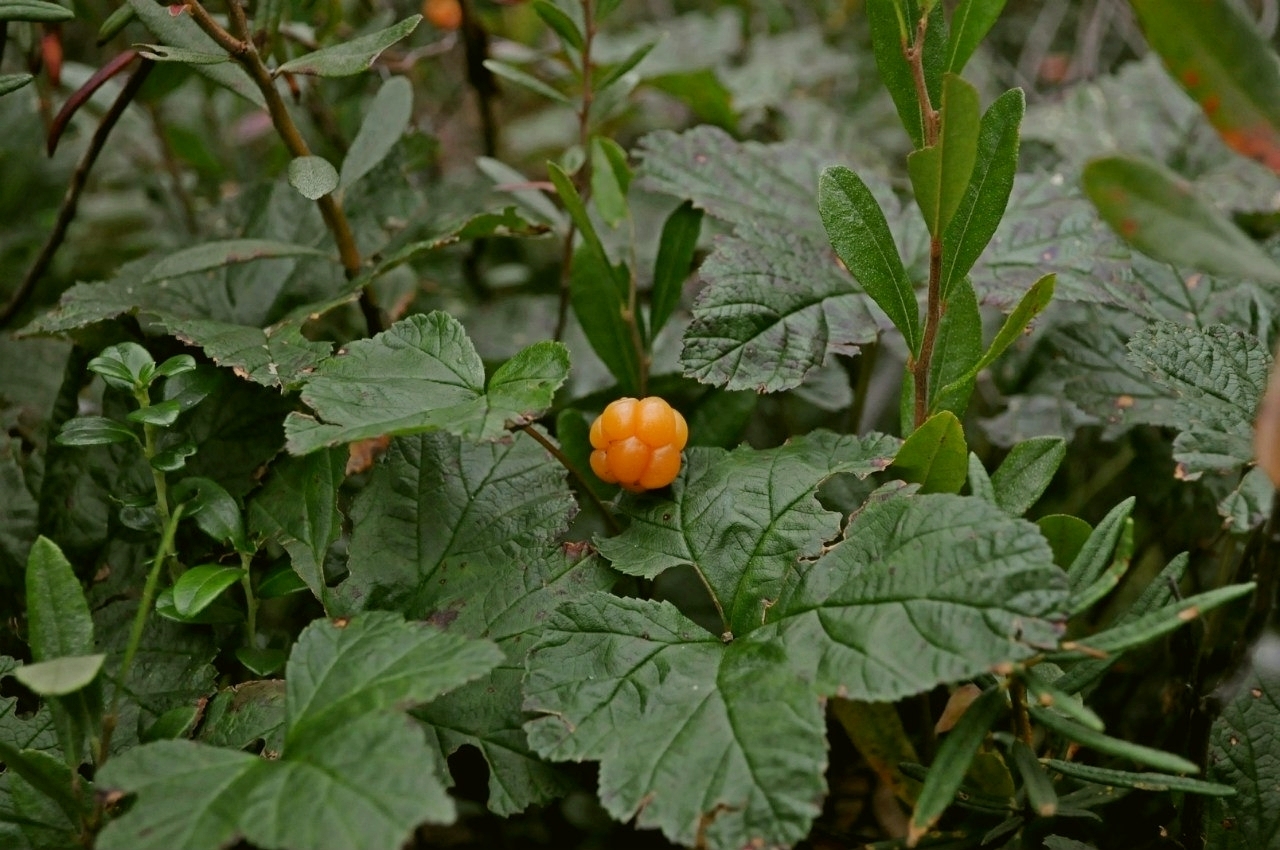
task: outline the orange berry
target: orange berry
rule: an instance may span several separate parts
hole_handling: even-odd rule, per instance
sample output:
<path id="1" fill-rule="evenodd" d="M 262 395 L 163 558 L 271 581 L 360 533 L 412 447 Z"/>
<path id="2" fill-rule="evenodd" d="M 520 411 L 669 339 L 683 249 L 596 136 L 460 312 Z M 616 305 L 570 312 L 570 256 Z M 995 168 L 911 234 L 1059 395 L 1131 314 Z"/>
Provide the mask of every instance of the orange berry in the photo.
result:
<path id="1" fill-rule="evenodd" d="M 663 487 L 671 483 L 681 468 L 681 452 L 688 440 L 688 427 L 682 415 L 660 397 L 649 397 L 644 399 L 624 398 L 613 401 L 591 425 L 590 440 L 593 450 L 590 460 L 592 470 L 603 480 L 635 492 Z"/>
<path id="2" fill-rule="evenodd" d="M 461 28 L 463 12 L 459 0 L 423 0 L 422 13 L 432 25 L 439 29 L 452 31 Z"/>

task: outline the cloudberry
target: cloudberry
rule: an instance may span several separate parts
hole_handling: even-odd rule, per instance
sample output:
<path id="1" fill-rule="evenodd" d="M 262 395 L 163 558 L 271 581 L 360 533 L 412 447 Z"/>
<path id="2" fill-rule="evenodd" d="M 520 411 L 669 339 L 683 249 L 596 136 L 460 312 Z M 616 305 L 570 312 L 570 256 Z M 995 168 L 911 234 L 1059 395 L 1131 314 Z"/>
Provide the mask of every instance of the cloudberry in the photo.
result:
<path id="1" fill-rule="evenodd" d="M 664 487 L 673 481 L 681 467 L 681 452 L 688 440 L 688 427 L 682 415 L 660 397 L 648 397 L 643 399 L 622 398 L 610 403 L 590 427 L 590 441 L 594 449 L 590 459 L 592 470 L 605 482 L 617 484 L 633 492 Z"/>

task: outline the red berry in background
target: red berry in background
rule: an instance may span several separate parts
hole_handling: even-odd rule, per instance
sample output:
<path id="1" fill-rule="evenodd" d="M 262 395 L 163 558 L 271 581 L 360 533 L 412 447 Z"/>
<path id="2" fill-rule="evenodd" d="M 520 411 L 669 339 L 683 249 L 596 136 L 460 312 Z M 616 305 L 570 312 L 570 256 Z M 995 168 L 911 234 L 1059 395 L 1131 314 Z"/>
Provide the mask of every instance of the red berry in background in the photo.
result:
<path id="1" fill-rule="evenodd" d="M 590 427 L 590 441 L 594 449 L 590 459 L 591 467 L 598 477 L 608 483 L 615 483 L 630 491 L 637 492 L 666 486 L 674 480 L 681 466 L 681 453 L 688 440 L 688 427 L 682 415 L 660 397 L 648 397 L 643 399 L 623 398 L 610 403 Z"/>

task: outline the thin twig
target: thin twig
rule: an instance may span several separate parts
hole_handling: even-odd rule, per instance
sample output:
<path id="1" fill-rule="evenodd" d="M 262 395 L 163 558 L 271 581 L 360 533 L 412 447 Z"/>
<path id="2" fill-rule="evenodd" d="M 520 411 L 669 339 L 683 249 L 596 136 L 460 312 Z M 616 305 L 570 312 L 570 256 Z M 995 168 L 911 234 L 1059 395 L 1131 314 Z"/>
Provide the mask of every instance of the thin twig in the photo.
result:
<path id="1" fill-rule="evenodd" d="M 0 328 L 6 327 L 26 304 L 65 238 L 69 226 L 76 214 L 79 199 L 85 187 L 90 172 L 115 125 L 141 87 L 154 65 L 150 60 L 143 59 L 127 80 L 118 96 L 103 116 L 73 174 L 63 199 L 55 225 L 38 256 L 16 291 L 0 312 Z"/>
<path id="2" fill-rule="evenodd" d="M 579 483 L 582 491 L 586 493 L 602 514 L 611 534 L 616 535 L 621 533 L 622 529 L 610 510 L 595 492 L 585 476 L 560 448 L 553 443 L 532 425 L 520 425 L 516 429 L 529 435 L 551 454 Z"/>
<path id="3" fill-rule="evenodd" d="M 594 0 L 582 0 L 583 14 L 583 46 L 581 52 L 582 76 L 582 95 L 578 113 L 579 146 L 584 159 L 583 164 L 573 178 L 585 204 L 590 195 L 591 162 L 590 157 L 590 111 L 594 98 L 592 87 L 592 64 L 591 53 L 596 30 Z M 562 258 L 561 291 L 554 339 L 562 340 L 567 323 L 570 301 L 570 291 L 572 248 L 577 232 L 572 221 L 567 230 Z"/>
<path id="4" fill-rule="evenodd" d="M 311 156 L 310 149 L 294 122 L 269 70 L 264 63 L 254 44 L 244 10 L 239 0 L 228 0 L 227 6 L 234 36 L 215 21 L 199 0 L 186 0 L 185 7 L 199 27 L 236 61 L 248 74 L 262 94 L 274 126 L 289 153 L 295 158 Z M 316 200 L 319 210 L 336 243 L 347 278 L 352 281 L 360 275 L 363 263 L 354 236 L 342 207 L 333 194 L 329 193 Z M 373 300 L 369 287 L 364 287 L 361 292 L 359 303 L 371 336 L 383 329 L 381 314 Z"/>

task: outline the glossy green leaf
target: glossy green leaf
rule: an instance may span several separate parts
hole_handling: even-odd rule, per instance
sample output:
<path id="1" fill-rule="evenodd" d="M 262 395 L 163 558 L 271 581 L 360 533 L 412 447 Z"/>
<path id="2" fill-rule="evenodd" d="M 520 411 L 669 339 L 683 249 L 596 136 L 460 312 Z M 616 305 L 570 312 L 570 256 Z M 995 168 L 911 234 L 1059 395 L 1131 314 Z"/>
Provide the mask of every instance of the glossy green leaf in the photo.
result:
<path id="1" fill-rule="evenodd" d="M 274 760 L 186 741 L 164 741 L 137 747 L 113 758 L 98 774 L 99 787 L 139 795 L 133 807 L 102 830 L 96 845 L 103 850 L 185 847 L 189 850 L 214 850 L 240 835 L 253 844 L 315 850 L 332 847 L 336 836 L 347 836 L 370 850 L 396 850 L 420 822 L 451 822 L 455 814 L 421 734 L 398 713 L 405 707 L 431 700 L 492 668 L 501 655 L 493 645 L 449 635 L 388 613 L 367 613 L 338 624 L 320 620 L 303 631 L 290 657 L 286 675 L 288 724 L 282 754 Z M 300 797 L 290 789 L 306 787 L 312 792 Z"/>
<path id="2" fill-rule="evenodd" d="M 65 656 L 42 662 L 24 665 L 14 672 L 14 678 L 39 695 L 47 697 L 67 696 L 86 687 L 92 683 L 100 671 L 106 658 L 104 653 L 78 656 Z"/>
<path id="3" fill-rule="evenodd" d="M 497 76 L 521 86 L 556 103 L 566 106 L 573 106 L 572 102 L 567 96 L 553 88 L 537 77 L 511 64 L 492 59 L 486 59 L 483 66 Z"/>
<path id="4" fill-rule="evenodd" d="M 964 779 L 974 758 L 985 739 L 991 727 L 1008 706 L 1006 691 L 998 687 L 991 687 L 968 707 L 954 727 L 942 741 L 913 811 L 908 831 L 908 841 L 915 842 L 935 824 L 952 802 Z"/>
<path id="5" fill-rule="evenodd" d="M 703 213 L 687 201 L 670 214 L 664 224 L 660 238 L 658 252 L 654 265 L 650 312 L 650 336 L 655 338 L 679 304 L 685 283 L 689 276 L 702 227 Z"/>
<path id="6" fill-rule="evenodd" d="M 617 380 L 620 395 L 640 396 L 641 364 L 642 351 L 637 350 L 637 343 L 632 325 L 626 320 L 630 312 L 628 305 L 628 286 L 623 282 L 629 279 L 629 272 L 625 265 L 601 266 L 599 254 L 584 247 L 575 252 L 569 281 L 571 305 L 585 336 L 597 355 Z"/>
<path id="7" fill-rule="evenodd" d="M 819 185 L 819 209 L 831 243 L 843 263 L 864 290 L 889 317 L 904 336 L 911 352 L 918 352 L 920 344 L 919 312 L 913 287 L 907 276 L 883 212 L 865 183 L 847 167 L 835 166 L 823 172 Z"/>
<path id="8" fill-rule="evenodd" d="M 916 0 L 870 0 L 866 7 L 871 30 L 872 44 L 880 79 L 889 91 L 903 125 L 917 150 L 925 143 L 920 104 L 912 72 L 904 54 L 904 48 L 913 44 L 921 10 Z M 926 87 L 935 108 L 940 99 L 941 79 L 946 63 L 947 32 L 943 4 L 937 3 L 931 11 L 924 46 L 924 60 Z"/>
<path id="9" fill-rule="evenodd" d="M 287 61 L 275 69 L 274 76 L 286 73 L 315 75 L 326 77 L 343 77 L 361 73 L 369 69 L 384 50 L 412 33 L 422 19 L 422 15 L 414 15 L 396 24 L 370 34 L 338 43 Z"/>
<path id="10" fill-rule="evenodd" d="M 1025 110 L 1025 96 L 1020 89 L 1011 89 L 996 99 L 983 115 L 979 126 L 976 156 L 969 184 L 943 236 L 941 291 L 945 299 L 954 285 L 971 271 L 1001 224 L 1012 193 L 1018 162 L 1021 123 Z"/>
<path id="11" fill-rule="evenodd" d="M 1058 437 L 1039 437 L 1016 444 L 991 478 L 997 504 L 1012 515 L 1021 516 L 1036 502 L 1048 487 L 1066 455 L 1066 441 Z"/>
<path id="12" fill-rule="evenodd" d="M 758 451 L 745 447 L 729 452 L 707 449 L 687 450 L 685 467 L 671 488 L 671 498 L 623 503 L 632 524 L 618 536 L 598 539 L 596 545 L 618 571 L 651 579 L 676 566 L 692 565 L 711 594 L 725 630 L 739 636 L 759 626 L 797 558 L 815 555 L 838 531 L 838 515 L 823 509 L 812 495 L 823 480 L 847 472 L 863 478 L 886 467 L 896 448 L 896 440 L 876 434 L 860 439 L 818 431 L 772 450 Z"/>
<path id="13" fill-rule="evenodd" d="M 364 119 L 341 164 L 339 186 L 345 189 L 358 181 L 386 158 L 410 125 L 413 108 L 413 91 L 411 82 L 405 76 L 392 76 L 382 85 L 367 110 Z"/>
<path id="14" fill-rule="evenodd" d="M 173 599 L 175 608 L 179 615 L 189 617 L 196 615 L 213 603 L 222 593 L 239 582 L 245 574 L 244 569 L 208 564 L 189 568 L 176 582 L 173 589 Z"/>
<path id="15" fill-rule="evenodd" d="M 1025 294 L 1005 320 L 989 347 L 975 363 L 963 373 L 962 377 L 942 390 L 944 394 L 952 387 L 957 387 L 976 378 L 981 371 L 989 366 L 1016 341 L 1027 332 L 1031 321 L 1045 309 L 1052 299 L 1056 283 L 1056 275 L 1051 273 L 1039 279 Z"/>
<path id="16" fill-rule="evenodd" d="M 173 425 L 182 411 L 180 404 L 172 400 L 157 403 L 131 411 L 126 417 L 127 421 L 147 424 L 163 428 Z"/>
<path id="17" fill-rule="evenodd" d="M 217 44 L 206 35 L 189 15 L 171 15 L 167 6 L 147 0 L 127 0 L 137 17 L 157 39 L 166 46 L 203 53 L 219 52 Z M 192 65 L 192 69 L 203 76 L 232 91 L 261 108 L 266 108 L 261 91 L 244 70 L 237 63 L 221 63 L 212 65 Z"/>
<path id="18" fill-rule="evenodd" d="M 58 4 L 44 0 L 0 0 L 0 22 L 7 21 L 27 21 L 43 23 L 54 23 L 73 19 L 75 15 L 72 10 Z"/>
<path id="19" fill-rule="evenodd" d="M 304 385 L 302 399 L 316 415 L 290 414 L 284 424 L 290 452 L 301 455 L 325 447 L 386 434 L 403 434 L 440 429 L 475 439 L 498 439 L 509 424 L 525 423 L 549 407 L 555 391 L 566 379 L 569 365 L 567 352 L 562 344 L 546 341 L 527 347 L 496 370 L 486 383 L 484 367 L 460 323 L 442 312 L 405 318 L 374 338 L 350 343 L 343 353 L 320 364 Z"/>
<path id="20" fill-rule="evenodd" d="M 1181 266 L 1232 277 L 1252 279 L 1272 285 L 1280 284 L 1280 267 L 1222 213 L 1194 193 L 1185 181 L 1158 163 L 1125 155 L 1114 155 L 1091 160 L 1082 173 L 1084 189 L 1104 220 L 1125 240 L 1153 258 Z"/>
<path id="21" fill-rule="evenodd" d="M 289 164 L 288 171 L 289 183 L 301 194 L 309 200 L 317 200 L 339 188 L 339 175 L 334 166 L 321 156 L 305 156 L 292 159 Z"/>
<path id="22" fill-rule="evenodd" d="M 1272 847 L 1280 836 L 1280 762 L 1277 758 L 1278 742 L 1275 733 L 1280 717 L 1280 674 L 1274 662 L 1278 648 L 1274 637 L 1264 637 L 1253 649 L 1244 673 L 1234 682 L 1210 733 L 1207 774 L 1209 779 L 1226 785 L 1236 792 L 1235 798 L 1208 801 L 1203 826 L 1207 833 L 1207 845 L 1218 850 L 1251 850 L 1256 847 Z"/>
<path id="23" fill-rule="evenodd" d="M 1161 321 L 1139 330 L 1129 342 L 1129 357 L 1160 389 L 1173 398 L 1164 423 L 1178 428 L 1181 432 L 1174 442 L 1174 455 L 1184 476 L 1196 477 L 1206 471 L 1231 471 L 1254 461 L 1253 435 L 1254 419 L 1266 385 L 1273 358 L 1265 344 L 1253 335 L 1220 324 L 1196 329 Z"/>
<path id="24" fill-rule="evenodd" d="M 950 24 L 950 37 L 948 42 L 946 70 L 955 74 L 959 74 L 998 18 L 1007 0 L 961 0 L 952 13 Z"/>
<path id="25" fill-rule="evenodd" d="M 581 51 L 584 44 L 583 36 L 573 18 L 549 0 L 534 0 L 532 7 L 534 11 L 559 37 L 566 47 Z"/>
<path id="26" fill-rule="evenodd" d="M 610 227 L 616 228 L 629 217 L 627 194 L 632 176 L 625 151 L 613 139 L 597 136 L 592 138 L 590 149 L 592 198 L 601 216 Z"/>
<path id="27" fill-rule="evenodd" d="M 1130 788 L 1152 792 L 1171 791 L 1192 793 L 1215 797 L 1231 797 L 1238 792 L 1229 785 L 1162 773 L 1134 772 L 1097 767 L 1092 765 L 1049 758 L 1041 760 L 1046 767 L 1071 778 L 1098 785 L 1115 788 Z M 1226 848 L 1233 845 L 1215 843 L 1210 846 Z M 1258 846 L 1251 844 L 1240 844 L 1240 848 Z"/>
<path id="28" fill-rule="evenodd" d="M 194 371 L 197 367 L 195 359 L 191 355 L 181 354 L 169 357 L 155 369 L 155 376 L 167 378 L 184 374 Z"/>
<path id="29" fill-rule="evenodd" d="M 291 568 L 321 602 L 326 601 L 324 564 L 328 550 L 341 534 L 342 516 L 338 508 L 338 491 L 345 477 L 347 452 L 341 449 L 329 449 L 294 458 L 283 458 L 274 463 L 264 486 L 249 503 L 248 515 L 251 532 L 273 540 L 289 552 Z"/>
<path id="30" fill-rule="evenodd" d="M 182 480 L 171 490 L 174 502 L 188 502 L 183 517 L 192 518 L 200 528 L 214 540 L 231 545 L 238 553 L 251 554 L 256 550 L 250 543 L 245 532 L 243 514 L 238 502 L 219 484 L 211 479 L 195 476 Z"/>
<path id="31" fill-rule="evenodd" d="M 907 158 L 908 170 L 917 201 L 930 232 L 942 236 L 963 199 L 970 182 L 977 156 L 981 115 L 979 95 L 976 88 L 955 74 L 948 74 L 944 76 L 941 107 L 941 130 L 938 142 L 934 145 L 913 151 Z"/>
<path id="32" fill-rule="evenodd" d="M 87 369 L 100 376 L 111 386 L 131 392 L 149 385 L 155 373 L 155 362 L 151 355 L 140 345 L 130 342 L 126 342 L 110 346 L 88 362 Z"/>
<path id="33" fill-rule="evenodd" d="M 284 667 L 287 661 L 287 655 L 282 649 L 241 647 L 236 650 L 236 657 L 249 671 L 258 676 L 266 677 L 274 674 Z"/>
<path id="34" fill-rule="evenodd" d="M 1261 161 L 1274 171 L 1280 171 L 1280 108 L 1275 95 L 1280 89 L 1280 71 L 1274 50 L 1242 10 L 1227 2 L 1198 2 L 1194 0 L 1130 0 L 1150 47 L 1160 56 L 1171 75 L 1200 106 L 1226 143 L 1241 154 Z"/>
<path id="35" fill-rule="evenodd" d="M 0 75 L 0 97 L 9 94 L 26 86 L 34 79 L 33 75 L 25 73 L 19 73 L 17 74 L 4 74 Z"/>
<path id="36" fill-rule="evenodd" d="M 138 44 L 133 47 L 145 59 L 155 62 L 172 62 L 187 65 L 214 65 L 231 61 L 231 57 L 226 52 L 209 52 L 179 48 L 155 44 Z"/>
<path id="37" fill-rule="evenodd" d="M 1038 526 L 1054 552 L 1054 563 L 1066 569 L 1072 564 L 1088 540 L 1094 529 L 1086 522 L 1076 517 L 1062 514 L 1053 514 L 1041 517 L 1037 521 Z"/>
<path id="38" fill-rule="evenodd" d="M 968 470 L 968 452 L 962 426 L 954 414 L 944 411 L 931 417 L 904 442 L 894 459 L 890 473 L 910 483 L 920 484 L 923 492 L 944 493 L 957 493 L 966 481 Z"/>
<path id="39" fill-rule="evenodd" d="M 282 563 L 268 570 L 259 581 L 254 594 L 260 599 L 269 599 L 280 598 L 309 589 L 307 583 L 299 576 L 290 563 Z"/>
<path id="40" fill-rule="evenodd" d="M 231 265 L 278 257 L 329 257 L 327 253 L 312 247 L 257 239 L 234 239 L 230 240 L 204 242 L 171 254 L 154 265 L 144 278 L 144 282 L 157 281 Z"/>
<path id="41" fill-rule="evenodd" d="M 131 442 L 140 443 L 138 435 L 125 424 L 104 417 L 86 416 L 67 420 L 54 439 L 59 445 L 70 446 L 89 446 Z"/>

